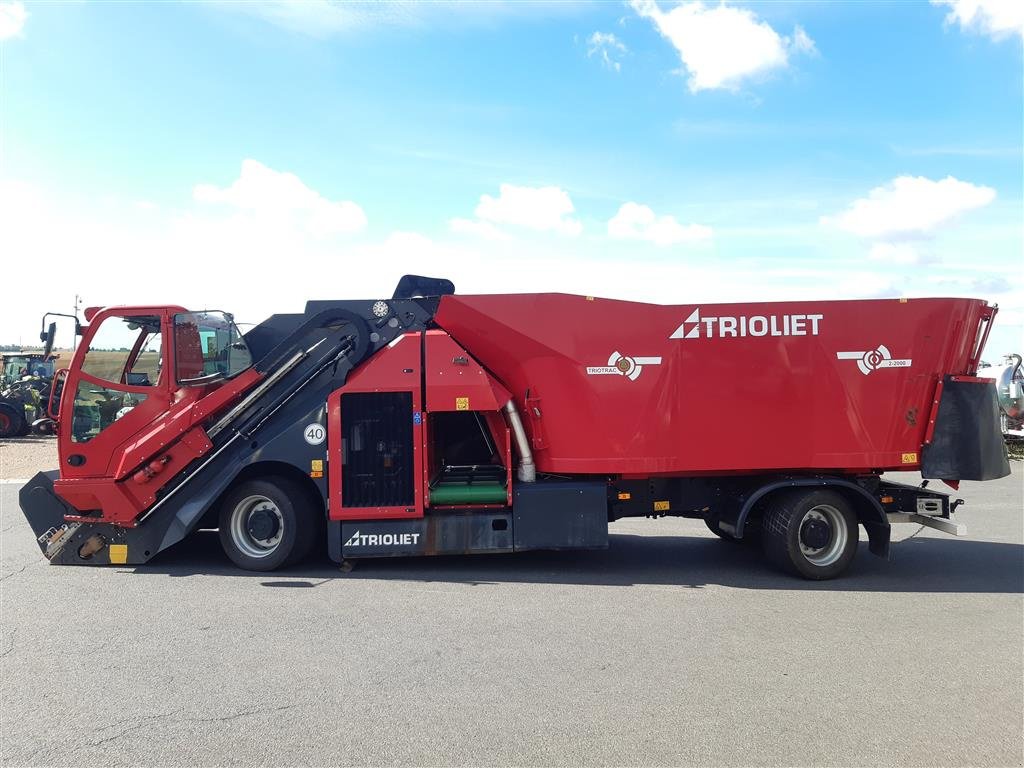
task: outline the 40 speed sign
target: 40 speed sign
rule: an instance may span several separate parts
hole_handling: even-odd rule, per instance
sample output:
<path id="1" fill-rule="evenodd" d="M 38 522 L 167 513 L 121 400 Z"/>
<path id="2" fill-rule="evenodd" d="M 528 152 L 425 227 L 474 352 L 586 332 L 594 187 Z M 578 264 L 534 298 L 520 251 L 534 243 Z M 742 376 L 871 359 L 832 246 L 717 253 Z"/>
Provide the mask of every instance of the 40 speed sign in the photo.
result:
<path id="1" fill-rule="evenodd" d="M 306 442 L 311 445 L 318 445 L 323 443 L 326 438 L 326 430 L 324 426 L 318 423 L 314 423 L 306 426 L 303 432 L 303 436 Z"/>

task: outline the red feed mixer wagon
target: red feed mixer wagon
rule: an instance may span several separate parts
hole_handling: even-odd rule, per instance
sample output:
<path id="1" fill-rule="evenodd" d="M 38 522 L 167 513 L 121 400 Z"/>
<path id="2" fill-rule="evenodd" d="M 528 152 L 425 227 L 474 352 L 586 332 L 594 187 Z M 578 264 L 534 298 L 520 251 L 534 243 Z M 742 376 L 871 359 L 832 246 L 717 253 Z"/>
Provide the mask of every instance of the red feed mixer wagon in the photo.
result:
<path id="1" fill-rule="evenodd" d="M 758 539 L 769 561 L 807 579 L 834 578 L 851 563 L 863 525 L 871 553 L 888 556 L 891 524 L 909 521 L 961 535 L 953 500 L 937 490 L 886 481 L 887 470 L 915 470 L 951 485 L 1009 474 L 993 382 L 974 376 L 996 309 L 979 300 L 945 298 L 666 306 L 560 294 L 459 296 L 448 280 L 405 276 L 391 299 L 310 301 L 302 314 L 275 314 L 242 336 L 228 313 L 161 306 L 90 308 L 71 367 L 59 373 L 59 471 L 38 473 L 21 491 L 21 505 L 48 560 L 62 564 L 141 564 L 198 528 L 217 528 L 227 556 L 244 569 L 269 570 L 297 562 L 325 541 L 334 562 L 366 557 L 608 547 L 609 523 L 623 517 L 701 517 L 722 539 Z"/>

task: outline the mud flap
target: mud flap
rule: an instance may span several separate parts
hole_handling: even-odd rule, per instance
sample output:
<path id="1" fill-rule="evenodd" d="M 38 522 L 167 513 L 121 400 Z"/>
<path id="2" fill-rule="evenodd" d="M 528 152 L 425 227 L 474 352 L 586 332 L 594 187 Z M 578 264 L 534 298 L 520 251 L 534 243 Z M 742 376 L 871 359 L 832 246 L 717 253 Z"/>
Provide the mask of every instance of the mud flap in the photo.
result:
<path id="1" fill-rule="evenodd" d="M 996 388 L 992 380 L 947 376 L 943 383 L 931 441 L 924 446 L 922 452 L 921 474 L 924 478 L 954 481 L 962 480 L 983 481 L 1006 477 L 1010 472 L 1004 441 L 1002 437 Z"/>
<path id="2" fill-rule="evenodd" d="M 888 522 L 868 521 L 861 521 L 868 535 L 869 541 L 869 550 L 872 554 L 887 560 L 891 558 L 890 542 L 891 540 L 891 527 Z"/>

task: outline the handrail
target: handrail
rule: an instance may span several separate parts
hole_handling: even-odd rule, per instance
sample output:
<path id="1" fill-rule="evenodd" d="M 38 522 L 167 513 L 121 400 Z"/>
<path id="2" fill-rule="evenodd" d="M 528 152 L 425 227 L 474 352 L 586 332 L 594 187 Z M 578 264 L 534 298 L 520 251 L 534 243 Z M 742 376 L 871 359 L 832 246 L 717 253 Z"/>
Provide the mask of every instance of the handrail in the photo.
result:
<path id="1" fill-rule="evenodd" d="M 58 419 L 58 413 L 53 410 L 53 406 L 54 396 L 58 388 L 58 381 L 62 375 L 66 376 L 69 372 L 70 368 L 62 368 L 55 373 L 51 382 L 46 411 L 48 416 L 56 422 Z M 59 407 L 59 398 L 58 405 Z"/>
<path id="2" fill-rule="evenodd" d="M 968 363 L 967 375 L 971 376 L 975 376 L 986 344 L 998 309 L 997 305 L 991 305 L 985 307 L 978 323 L 974 348 Z"/>

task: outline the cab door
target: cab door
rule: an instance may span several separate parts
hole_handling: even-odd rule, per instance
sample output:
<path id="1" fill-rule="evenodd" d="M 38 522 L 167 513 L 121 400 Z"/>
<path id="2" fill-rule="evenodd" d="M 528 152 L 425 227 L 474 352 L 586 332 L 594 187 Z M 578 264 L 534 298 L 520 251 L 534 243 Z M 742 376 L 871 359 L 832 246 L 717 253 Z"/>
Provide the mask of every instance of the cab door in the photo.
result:
<path id="1" fill-rule="evenodd" d="M 172 399 L 173 371 L 169 370 L 170 321 L 175 308 L 160 307 L 125 310 L 103 310 L 93 317 L 73 362 L 65 384 L 58 430 L 62 479 L 109 477 L 119 464 L 123 448 L 170 409 Z"/>

